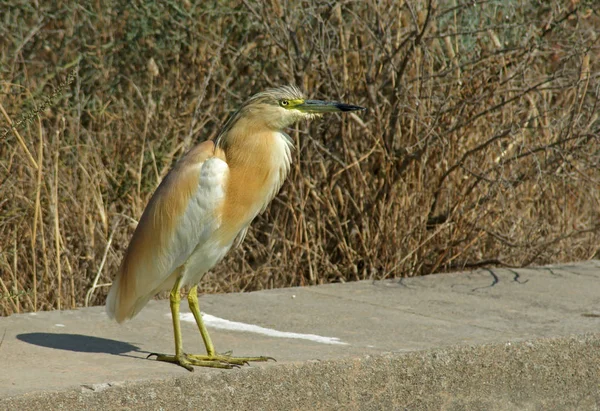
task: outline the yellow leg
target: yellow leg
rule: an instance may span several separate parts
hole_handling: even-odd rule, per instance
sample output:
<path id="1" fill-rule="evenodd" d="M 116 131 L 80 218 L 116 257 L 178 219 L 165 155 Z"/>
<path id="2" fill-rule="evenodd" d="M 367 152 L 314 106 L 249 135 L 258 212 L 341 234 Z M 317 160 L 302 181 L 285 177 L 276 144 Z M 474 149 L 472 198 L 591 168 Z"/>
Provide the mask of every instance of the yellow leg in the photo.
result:
<path id="1" fill-rule="evenodd" d="M 199 305 L 197 293 L 197 286 L 195 286 L 188 292 L 188 301 L 189 307 L 194 317 L 205 345 L 208 356 L 214 356 L 215 354 L 214 346 L 213 345 L 207 329 L 203 321 L 201 313 L 199 309 Z"/>
<path id="2" fill-rule="evenodd" d="M 234 365 L 244 365 L 251 361 L 267 361 L 270 359 L 274 360 L 274 358 L 265 356 L 253 357 L 232 357 L 230 352 L 226 354 L 217 354 L 215 350 L 202 317 L 199 307 L 197 292 L 197 286 L 194 286 L 188 294 L 188 303 L 191 311 L 195 319 L 206 348 L 207 355 L 199 355 L 189 354 L 188 357 L 195 360 L 202 361 L 214 361 Z"/>
<path id="3" fill-rule="evenodd" d="M 179 289 L 181 281 L 181 276 L 176 282 L 170 293 L 170 305 L 172 317 L 175 345 L 175 355 L 160 354 L 156 353 L 152 353 L 147 357 L 156 356 L 156 361 L 161 361 L 174 363 L 183 367 L 190 371 L 193 371 L 193 366 L 203 366 L 217 368 L 231 368 L 237 364 L 224 362 L 217 359 L 212 359 L 206 360 L 193 358 L 183 352 L 182 339 L 179 314 L 181 297 Z"/>
<path id="4" fill-rule="evenodd" d="M 179 289 L 181 277 L 177 279 L 175 284 L 170 293 L 170 307 L 172 315 L 172 319 L 174 335 L 175 345 L 175 351 L 177 357 L 183 355 L 182 340 L 179 311 L 180 311 L 180 305 L 181 297 Z"/>

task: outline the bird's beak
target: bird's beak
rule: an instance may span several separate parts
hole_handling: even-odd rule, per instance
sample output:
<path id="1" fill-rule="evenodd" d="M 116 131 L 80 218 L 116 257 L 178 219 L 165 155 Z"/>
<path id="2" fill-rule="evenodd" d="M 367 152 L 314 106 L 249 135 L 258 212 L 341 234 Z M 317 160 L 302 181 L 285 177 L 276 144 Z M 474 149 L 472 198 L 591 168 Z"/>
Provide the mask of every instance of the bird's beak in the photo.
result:
<path id="1" fill-rule="evenodd" d="M 305 100 L 304 102 L 294 107 L 296 109 L 306 113 L 317 113 L 340 112 L 354 111 L 361 110 L 365 110 L 365 108 L 359 106 L 346 104 L 338 102 L 334 102 L 315 100 Z"/>

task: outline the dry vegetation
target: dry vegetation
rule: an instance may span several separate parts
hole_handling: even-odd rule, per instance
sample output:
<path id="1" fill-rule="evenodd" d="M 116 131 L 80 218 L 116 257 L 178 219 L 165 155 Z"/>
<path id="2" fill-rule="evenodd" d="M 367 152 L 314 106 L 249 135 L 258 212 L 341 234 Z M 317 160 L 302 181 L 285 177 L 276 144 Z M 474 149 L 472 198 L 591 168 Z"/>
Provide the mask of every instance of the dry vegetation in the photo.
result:
<path id="1" fill-rule="evenodd" d="M 298 147 L 291 176 L 267 212 L 256 220 L 245 242 L 208 276 L 202 287 L 207 293 L 418 275 L 489 265 L 522 266 L 593 258 L 597 254 L 600 234 L 599 10 L 594 0 L 474 0 L 322 1 L 186 1 L 32 2 L 28 0 L 0 0 L 0 314 L 81 306 L 96 279 L 89 304 L 101 304 L 133 230 L 147 200 L 175 160 L 193 144 L 215 136 L 228 115 L 249 95 L 268 86 L 295 83 L 316 98 L 336 99 L 369 107 L 365 114 L 331 117 L 289 130 Z M 9 118 L 16 123 L 15 132 L 7 129 Z"/>

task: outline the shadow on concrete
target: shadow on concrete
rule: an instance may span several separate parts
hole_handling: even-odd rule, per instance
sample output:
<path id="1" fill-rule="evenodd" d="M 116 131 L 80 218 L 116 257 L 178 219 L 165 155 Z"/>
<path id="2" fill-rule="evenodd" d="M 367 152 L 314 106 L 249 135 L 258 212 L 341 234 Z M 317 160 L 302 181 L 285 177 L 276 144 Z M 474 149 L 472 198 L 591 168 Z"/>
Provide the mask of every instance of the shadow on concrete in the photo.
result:
<path id="1" fill-rule="evenodd" d="M 136 346 L 128 343 L 110 339 L 96 337 L 77 334 L 55 333 L 29 333 L 19 334 L 15 337 L 21 341 L 38 346 L 69 351 L 89 353 L 104 353 L 129 357 L 140 358 L 139 356 L 126 355 L 126 353 L 133 352 L 144 354 L 149 354 L 149 352 L 143 351 Z"/>

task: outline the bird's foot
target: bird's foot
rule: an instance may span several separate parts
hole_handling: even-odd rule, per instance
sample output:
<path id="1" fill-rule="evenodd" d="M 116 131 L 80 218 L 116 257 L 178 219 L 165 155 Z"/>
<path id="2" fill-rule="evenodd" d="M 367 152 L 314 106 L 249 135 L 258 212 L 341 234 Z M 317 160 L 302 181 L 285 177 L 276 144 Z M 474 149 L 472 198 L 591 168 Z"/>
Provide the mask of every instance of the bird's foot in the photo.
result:
<path id="1" fill-rule="evenodd" d="M 202 355 L 189 354 L 188 357 L 197 361 L 217 361 L 221 363 L 228 364 L 232 366 L 236 366 L 249 365 L 249 362 L 265 362 L 269 360 L 277 361 L 274 358 L 265 356 L 249 357 L 237 357 L 231 356 L 232 352 L 230 351 L 224 354 Z"/>
<path id="2" fill-rule="evenodd" d="M 201 359 L 193 358 L 193 355 L 183 354 L 179 356 L 175 355 L 152 353 L 147 358 L 155 356 L 157 361 L 169 362 L 180 366 L 190 371 L 194 371 L 194 366 L 228 369 L 240 366 L 237 364 L 233 364 L 221 361 L 217 359 Z"/>
<path id="3" fill-rule="evenodd" d="M 264 362 L 270 360 L 277 361 L 273 358 L 264 356 L 254 357 L 232 357 L 229 353 L 225 354 L 203 355 L 189 354 L 173 355 L 150 353 L 147 358 L 155 356 L 157 361 L 173 363 L 187 369 L 189 371 L 193 371 L 195 366 L 228 369 L 239 367 L 243 365 L 248 365 L 250 361 Z"/>

